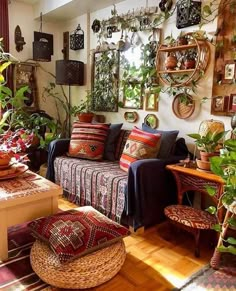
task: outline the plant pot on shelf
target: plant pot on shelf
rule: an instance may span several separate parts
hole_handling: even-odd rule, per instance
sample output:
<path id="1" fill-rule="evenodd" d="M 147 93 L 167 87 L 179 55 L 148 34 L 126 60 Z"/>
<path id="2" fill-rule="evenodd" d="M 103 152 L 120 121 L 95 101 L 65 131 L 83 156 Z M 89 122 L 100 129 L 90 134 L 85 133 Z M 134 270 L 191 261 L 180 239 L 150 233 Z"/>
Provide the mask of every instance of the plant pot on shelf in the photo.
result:
<path id="1" fill-rule="evenodd" d="M 165 66 L 167 70 L 172 70 L 176 68 L 178 62 L 177 58 L 174 54 L 170 54 L 169 57 L 168 55 L 165 61 Z"/>
<path id="2" fill-rule="evenodd" d="M 217 152 L 208 152 L 200 151 L 200 156 L 202 161 L 206 161 L 208 162 L 210 161 L 210 157 L 217 156 L 219 156 L 219 153 Z"/>
<path id="3" fill-rule="evenodd" d="M 196 163 L 198 168 L 201 170 L 206 171 L 210 171 L 210 162 L 208 161 L 204 161 L 200 159 L 196 159 Z"/>
<path id="4" fill-rule="evenodd" d="M 195 59 L 187 59 L 184 61 L 184 65 L 185 69 L 194 69 L 196 65 L 196 63 Z"/>
<path id="5" fill-rule="evenodd" d="M 93 113 L 79 113 L 77 116 L 80 122 L 91 123 L 93 119 L 94 115 Z"/>

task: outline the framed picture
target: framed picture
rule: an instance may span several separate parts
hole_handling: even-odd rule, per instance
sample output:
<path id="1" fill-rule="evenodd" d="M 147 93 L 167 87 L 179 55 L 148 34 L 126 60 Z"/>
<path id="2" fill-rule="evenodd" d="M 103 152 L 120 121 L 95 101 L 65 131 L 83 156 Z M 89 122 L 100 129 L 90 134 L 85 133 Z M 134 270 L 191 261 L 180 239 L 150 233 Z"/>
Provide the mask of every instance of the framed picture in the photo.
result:
<path id="1" fill-rule="evenodd" d="M 236 92 L 235 94 L 231 94 L 229 98 L 229 112 L 236 112 Z"/>
<path id="2" fill-rule="evenodd" d="M 138 82 L 126 82 L 123 87 L 123 102 L 124 106 L 122 107 L 127 108 L 142 109 L 143 105 L 143 90 L 144 92 L 142 85 Z"/>
<path id="3" fill-rule="evenodd" d="M 213 111 L 224 111 L 224 96 L 217 96 L 213 98 Z"/>
<path id="4" fill-rule="evenodd" d="M 152 114 L 147 114 L 145 118 L 144 119 L 144 123 L 154 129 L 158 127 L 158 119 L 156 115 Z"/>
<path id="5" fill-rule="evenodd" d="M 158 94 L 150 92 L 151 93 L 147 93 L 145 97 L 146 99 L 145 106 L 145 110 L 148 111 L 158 111 Z"/>
<path id="6" fill-rule="evenodd" d="M 133 111 L 134 112 L 126 112 L 124 113 L 124 117 L 127 122 L 133 123 L 137 121 L 138 120 L 138 116 L 137 112 Z"/>
<path id="7" fill-rule="evenodd" d="M 94 53 L 93 58 L 92 86 L 93 99 L 92 104 L 92 110 L 95 111 L 118 112 L 119 83 L 119 51 L 113 49 L 113 50 L 108 49 L 103 51 L 97 52 Z"/>
<path id="8" fill-rule="evenodd" d="M 232 82 L 235 77 L 235 63 L 232 61 L 227 61 L 225 62 L 224 73 L 222 83 L 232 83 Z"/>
<path id="9" fill-rule="evenodd" d="M 37 110 L 39 106 L 38 105 L 38 94 L 36 78 L 36 64 L 32 63 L 22 62 L 14 65 L 14 90 L 17 90 L 22 87 L 27 86 L 29 87 L 30 91 L 25 94 L 28 99 L 24 101 L 24 106 L 28 108 L 30 109 L 28 110 Z"/>

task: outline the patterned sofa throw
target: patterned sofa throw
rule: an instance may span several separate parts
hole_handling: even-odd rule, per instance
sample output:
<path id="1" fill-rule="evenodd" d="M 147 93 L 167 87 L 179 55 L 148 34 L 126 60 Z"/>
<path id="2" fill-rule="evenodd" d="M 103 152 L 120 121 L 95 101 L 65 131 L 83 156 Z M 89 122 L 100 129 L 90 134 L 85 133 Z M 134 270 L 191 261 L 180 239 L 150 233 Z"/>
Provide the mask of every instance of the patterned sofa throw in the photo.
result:
<path id="1" fill-rule="evenodd" d="M 69 148 L 69 156 L 81 158 L 93 160 L 101 160 L 103 157 L 105 142 L 108 134 L 109 126 L 110 125 L 104 124 L 81 123 L 75 120 L 73 127 Z"/>
<path id="2" fill-rule="evenodd" d="M 129 136 L 126 143 L 122 154 L 120 160 L 120 168 L 125 171 L 128 172 L 129 165 L 134 162 L 138 160 L 145 159 L 156 158 L 157 155 L 159 150 L 160 144 L 161 134 L 157 133 L 153 134 L 153 133 L 146 132 L 137 128 L 138 127 L 134 127 Z"/>

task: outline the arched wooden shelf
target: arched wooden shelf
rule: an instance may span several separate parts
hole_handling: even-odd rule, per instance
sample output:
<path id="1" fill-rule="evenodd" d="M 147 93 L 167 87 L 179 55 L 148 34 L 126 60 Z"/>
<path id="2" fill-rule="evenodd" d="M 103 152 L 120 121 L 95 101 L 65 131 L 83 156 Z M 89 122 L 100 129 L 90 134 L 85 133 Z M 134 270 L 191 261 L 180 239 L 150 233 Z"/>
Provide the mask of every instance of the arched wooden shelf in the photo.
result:
<path id="1" fill-rule="evenodd" d="M 178 45 L 169 47 L 165 45 L 160 45 L 160 46 L 157 52 L 156 61 L 156 69 L 159 77 L 162 83 L 166 85 L 174 87 L 187 86 L 191 81 L 197 82 L 200 78 L 207 68 L 210 56 L 210 48 L 208 42 L 204 39 L 198 39 L 194 37 L 191 33 L 186 34 L 191 41 L 191 44 L 183 45 Z M 183 62 L 184 54 L 191 49 L 196 49 L 196 61 L 195 68 L 191 69 L 187 69 L 183 67 Z M 165 69 L 165 60 L 168 55 L 174 52 L 180 64 L 179 68 L 168 70 L 170 69 Z"/>

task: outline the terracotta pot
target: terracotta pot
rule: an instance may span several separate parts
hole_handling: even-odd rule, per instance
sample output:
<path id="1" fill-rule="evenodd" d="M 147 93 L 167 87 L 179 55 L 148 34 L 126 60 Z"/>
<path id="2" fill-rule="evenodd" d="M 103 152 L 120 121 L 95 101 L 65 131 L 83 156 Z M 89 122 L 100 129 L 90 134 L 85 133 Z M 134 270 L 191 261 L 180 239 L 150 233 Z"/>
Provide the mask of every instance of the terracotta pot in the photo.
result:
<path id="1" fill-rule="evenodd" d="M 177 61 L 178 63 L 176 56 L 172 55 L 171 55 L 167 57 L 165 61 L 165 66 L 167 70 L 171 70 L 175 69 L 176 65 L 177 67 Z"/>
<path id="2" fill-rule="evenodd" d="M 184 61 L 184 65 L 185 69 L 191 69 L 195 68 L 196 64 L 196 61 L 194 60 L 188 59 Z"/>
<path id="3" fill-rule="evenodd" d="M 177 43 L 179 46 L 182 45 L 187 45 L 188 43 L 188 41 L 186 37 L 184 36 L 180 37 L 179 37 L 177 41 Z"/>
<path id="4" fill-rule="evenodd" d="M 77 115 L 78 118 L 80 122 L 82 122 L 91 123 L 94 116 L 94 114 L 92 113 L 81 113 Z"/>
<path id="5" fill-rule="evenodd" d="M 210 171 L 210 163 L 209 161 L 205 161 L 198 159 L 196 159 L 197 167 L 202 170 L 206 171 Z"/>
<path id="6" fill-rule="evenodd" d="M 212 153 L 200 151 L 200 156 L 202 161 L 209 161 L 209 158 L 214 156 L 218 156 L 220 154 L 217 152 L 210 152 Z"/>

